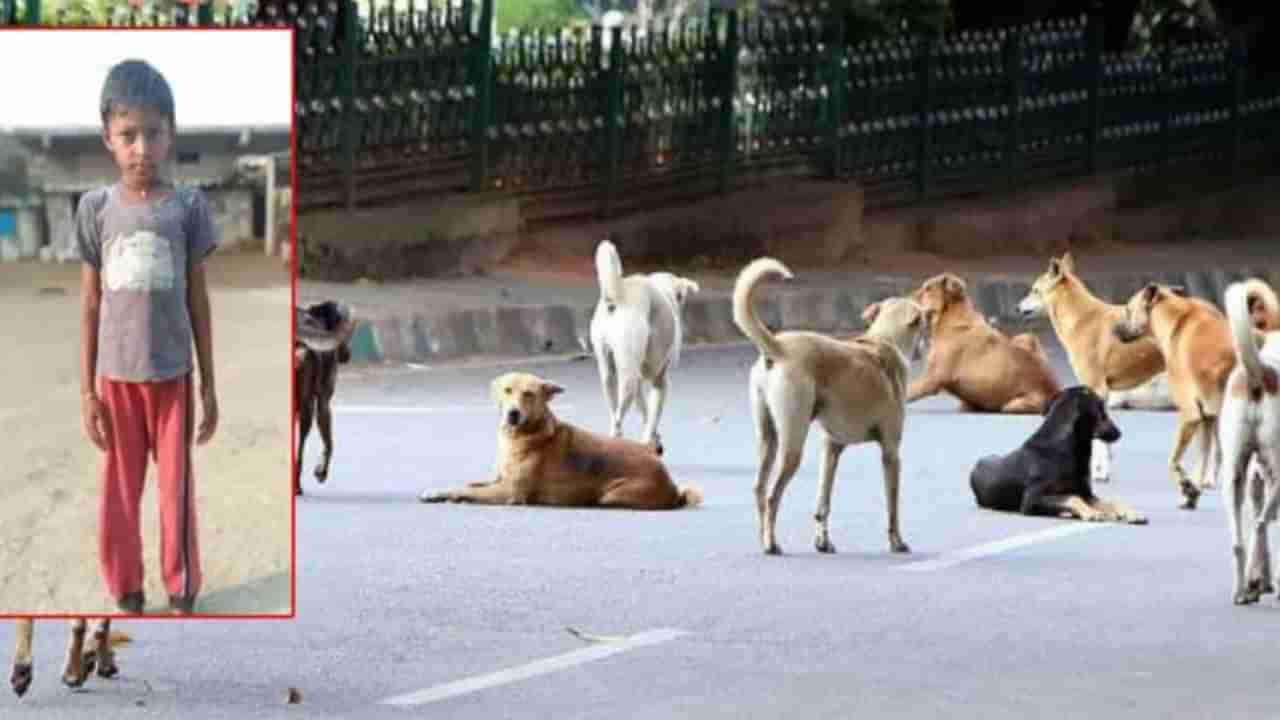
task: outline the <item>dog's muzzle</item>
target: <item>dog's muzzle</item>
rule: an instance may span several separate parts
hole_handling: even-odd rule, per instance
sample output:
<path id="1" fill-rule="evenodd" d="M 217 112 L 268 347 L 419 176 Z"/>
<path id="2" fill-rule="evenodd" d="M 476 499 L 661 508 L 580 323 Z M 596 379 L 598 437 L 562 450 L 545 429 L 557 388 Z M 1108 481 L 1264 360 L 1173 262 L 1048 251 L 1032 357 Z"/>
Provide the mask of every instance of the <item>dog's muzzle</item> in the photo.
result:
<path id="1" fill-rule="evenodd" d="M 1121 432 L 1115 424 L 1111 422 L 1107 422 L 1099 427 L 1097 434 L 1098 439 L 1106 443 L 1113 443 L 1119 440 L 1121 436 Z"/>
<path id="2" fill-rule="evenodd" d="M 517 426 L 520 424 L 521 414 L 519 410 L 515 408 L 508 410 L 505 416 L 506 423 L 511 426 Z"/>

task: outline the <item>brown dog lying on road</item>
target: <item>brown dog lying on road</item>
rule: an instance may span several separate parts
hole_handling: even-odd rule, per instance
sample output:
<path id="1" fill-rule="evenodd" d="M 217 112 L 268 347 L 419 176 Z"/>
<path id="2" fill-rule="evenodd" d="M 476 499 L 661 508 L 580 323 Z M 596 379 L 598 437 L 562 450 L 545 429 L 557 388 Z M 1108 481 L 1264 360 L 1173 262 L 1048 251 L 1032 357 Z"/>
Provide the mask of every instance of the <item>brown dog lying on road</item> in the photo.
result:
<path id="1" fill-rule="evenodd" d="M 1225 383 L 1237 363 L 1226 316 L 1212 304 L 1199 299 L 1184 297 L 1174 288 L 1152 283 L 1135 293 L 1126 305 L 1124 319 L 1115 326 L 1114 332 L 1122 341 L 1131 342 L 1148 336 L 1155 339 L 1166 364 L 1173 399 L 1178 409 L 1178 427 L 1173 450 L 1168 462 L 1170 477 L 1182 493 L 1181 509 L 1195 509 L 1199 496 L 1204 488 L 1213 486 L 1208 468 L 1216 434 L 1216 422 L 1221 409 Z M 1202 457 L 1197 483 L 1192 483 L 1179 462 L 1196 431 L 1200 432 Z"/>
<path id="2" fill-rule="evenodd" d="M 929 278 L 910 297 L 934 318 L 931 330 L 924 374 L 910 384 L 907 403 L 945 391 L 959 398 L 967 409 L 990 412 L 1042 414 L 1047 402 L 1062 390 L 1037 343 L 1025 338 L 1015 341 L 990 324 L 972 304 L 964 281 L 954 274 L 946 273 Z"/>
<path id="3" fill-rule="evenodd" d="M 558 420 L 547 405 L 564 388 L 531 374 L 510 372 L 496 379 L 490 389 L 500 411 L 496 480 L 443 492 L 424 491 L 419 499 L 425 503 L 443 502 L 625 508 L 648 510 L 676 509 L 701 503 L 701 493 L 696 487 L 677 488 L 659 457 L 648 445 L 620 438 L 605 437 Z"/>

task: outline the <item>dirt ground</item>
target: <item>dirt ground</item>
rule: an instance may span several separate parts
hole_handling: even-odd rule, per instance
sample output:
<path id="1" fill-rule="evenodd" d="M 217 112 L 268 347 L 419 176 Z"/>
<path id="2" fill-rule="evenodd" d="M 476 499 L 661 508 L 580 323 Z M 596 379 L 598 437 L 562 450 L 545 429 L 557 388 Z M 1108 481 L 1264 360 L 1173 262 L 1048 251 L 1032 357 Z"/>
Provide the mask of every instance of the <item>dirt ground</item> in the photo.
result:
<path id="1" fill-rule="evenodd" d="M 78 371 L 79 264 L 9 263 L 0 265 L 0 305 L 7 320 L 0 349 L 0 489 L 0 613 L 115 613 L 98 573 L 96 533 L 100 452 L 86 439 L 81 425 Z M 204 584 L 196 609 L 200 613 L 289 613 L 291 601 L 292 494 L 288 477 L 290 428 L 290 278 L 279 262 L 245 250 L 216 254 L 209 260 L 215 364 L 220 410 L 219 430 L 210 443 L 193 451 Z M 159 520 L 152 465 L 143 501 L 143 535 L 147 612 L 167 612 L 167 595 L 159 576 Z"/>

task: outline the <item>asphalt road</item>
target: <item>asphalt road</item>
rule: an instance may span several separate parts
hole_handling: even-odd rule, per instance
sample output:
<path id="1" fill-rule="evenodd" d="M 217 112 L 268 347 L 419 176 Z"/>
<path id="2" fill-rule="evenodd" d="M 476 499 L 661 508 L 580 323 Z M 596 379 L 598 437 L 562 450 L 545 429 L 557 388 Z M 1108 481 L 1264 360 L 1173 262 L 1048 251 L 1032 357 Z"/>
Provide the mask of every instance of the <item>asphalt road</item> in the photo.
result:
<path id="1" fill-rule="evenodd" d="M 817 555 L 811 544 L 819 445 L 811 441 L 778 520 L 783 557 L 764 557 L 757 543 L 751 493 L 756 461 L 744 383 L 754 352 L 744 347 L 686 352 L 662 426 L 676 482 L 699 484 L 707 498 L 701 509 L 654 513 L 419 504 L 418 493 L 487 478 L 493 464 L 495 413 L 486 396 L 488 384 L 502 369 L 479 367 L 363 371 L 343 377 L 337 395 L 337 446 L 329 484 L 320 487 L 308 476 L 299 510 L 297 621 L 124 623 L 136 642 L 120 651 L 123 678 L 69 693 L 56 681 L 64 624 L 50 620 L 37 626 L 37 683 L 24 701 L 0 697 L 0 717 L 239 718 L 802 718 L 1045 717 L 1275 718 L 1280 715 L 1279 604 L 1273 595 L 1246 609 L 1230 603 L 1230 554 L 1221 499 L 1214 490 L 1195 512 L 1179 511 L 1164 466 L 1175 421 L 1170 413 L 1116 412 L 1124 436 L 1116 448 L 1113 485 L 1100 487 L 1149 515 L 1148 526 L 1098 525 L 977 510 L 966 480 L 977 457 L 1014 448 L 1038 425 L 1039 418 L 959 414 L 952 398 L 932 398 L 910 407 L 903 453 L 902 529 L 912 555 L 889 555 L 878 453 L 872 445 L 852 448 L 842 457 L 830 525 L 838 555 Z M 526 366 L 569 389 L 556 402 L 562 419 L 600 430 L 607 419 L 592 361 Z M 292 685 L 303 691 L 302 705 L 285 706 L 284 690 Z M 320 447 L 314 433 L 308 446 L 308 474 Z M 607 638 L 586 641 L 567 629 Z"/>

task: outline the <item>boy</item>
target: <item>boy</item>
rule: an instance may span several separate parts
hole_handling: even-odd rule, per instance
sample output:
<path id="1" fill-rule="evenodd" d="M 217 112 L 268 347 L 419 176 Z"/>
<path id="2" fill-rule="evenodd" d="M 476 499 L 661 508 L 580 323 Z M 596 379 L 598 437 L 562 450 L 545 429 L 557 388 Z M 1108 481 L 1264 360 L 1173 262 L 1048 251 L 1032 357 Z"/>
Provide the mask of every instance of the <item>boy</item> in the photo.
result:
<path id="1" fill-rule="evenodd" d="M 117 183 L 84 194 L 78 206 L 75 233 L 82 260 L 81 384 L 83 426 L 90 440 L 103 452 L 99 514 L 99 568 L 105 584 L 121 611 L 137 615 L 144 607 L 140 510 L 148 452 L 158 465 L 162 575 L 174 613 L 191 614 L 201 583 L 191 459 L 193 335 L 198 357 L 202 418 L 195 442 L 205 444 L 215 433 L 218 416 L 213 367 L 210 307 L 203 261 L 217 246 L 207 201 L 199 190 L 176 188 L 165 176 L 176 131 L 173 94 L 164 76 L 144 61 L 127 60 L 111 68 L 102 90 L 100 107 L 104 141 L 120 173 Z"/>

